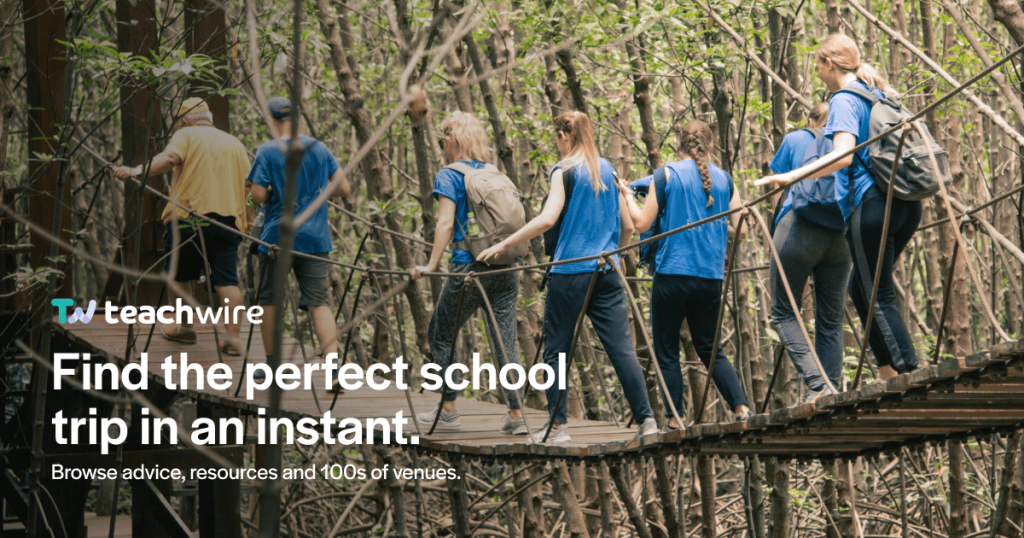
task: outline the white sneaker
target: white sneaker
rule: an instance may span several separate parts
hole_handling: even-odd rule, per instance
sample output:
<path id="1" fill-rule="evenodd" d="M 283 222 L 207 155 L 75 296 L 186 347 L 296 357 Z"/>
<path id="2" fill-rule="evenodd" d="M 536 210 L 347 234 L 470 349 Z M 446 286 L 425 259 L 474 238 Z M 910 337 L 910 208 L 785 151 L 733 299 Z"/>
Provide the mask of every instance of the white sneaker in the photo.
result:
<path id="1" fill-rule="evenodd" d="M 450 412 L 441 411 L 440 416 L 437 421 L 437 428 L 456 428 L 461 426 L 460 417 L 458 410 Z M 439 407 L 433 411 L 417 414 L 416 419 L 419 425 L 429 428 L 434 424 L 435 415 L 441 407 Z"/>
<path id="2" fill-rule="evenodd" d="M 567 424 L 552 428 L 547 440 L 548 443 L 566 443 L 571 442 Z M 547 423 L 538 430 L 534 432 L 534 438 L 539 442 L 543 442 L 545 433 L 547 433 L 548 425 Z"/>
<path id="3" fill-rule="evenodd" d="M 653 417 L 649 417 L 639 424 L 637 428 L 637 432 L 636 436 L 640 437 L 659 433 L 659 429 L 657 425 L 656 421 Z"/>
<path id="4" fill-rule="evenodd" d="M 500 431 L 504 434 L 513 435 L 527 435 L 529 432 L 526 425 L 525 419 L 521 416 L 517 419 L 512 419 L 509 415 L 505 415 Z"/>
<path id="5" fill-rule="evenodd" d="M 825 384 L 820 391 L 813 391 L 809 393 L 805 399 L 804 403 L 814 403 L 818 399 L 823 396 L 833 394 L 840 394 L 836 391 L 831 389 Z"/>

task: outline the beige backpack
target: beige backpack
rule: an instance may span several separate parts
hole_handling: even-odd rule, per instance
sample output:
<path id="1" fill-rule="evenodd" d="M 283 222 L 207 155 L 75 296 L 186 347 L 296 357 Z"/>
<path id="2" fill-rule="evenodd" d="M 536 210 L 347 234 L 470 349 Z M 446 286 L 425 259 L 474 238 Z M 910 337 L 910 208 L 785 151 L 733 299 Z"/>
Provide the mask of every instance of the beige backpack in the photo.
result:
<path id="1" fill-rule="evenodd" d="M 477 169 L 463 162 L 457 162 L 446 167 L 464 175 L 468 209 L 473 213 L 480 227 L 480 232 L 472 238 L 459 222 L 464 241 L 455 243 L 454 248 L 466 250 L 475 257 L 484 250 L 497 244 L 525 226 L 525 211 L 520 193 L 509 178 L 493 165 L 488 163 L 484 168 Z M 524 243 L 507 249 L 506 253 L 488 263 L 495 265 L 509 265 L 528 253 L 528 245 Z"/>

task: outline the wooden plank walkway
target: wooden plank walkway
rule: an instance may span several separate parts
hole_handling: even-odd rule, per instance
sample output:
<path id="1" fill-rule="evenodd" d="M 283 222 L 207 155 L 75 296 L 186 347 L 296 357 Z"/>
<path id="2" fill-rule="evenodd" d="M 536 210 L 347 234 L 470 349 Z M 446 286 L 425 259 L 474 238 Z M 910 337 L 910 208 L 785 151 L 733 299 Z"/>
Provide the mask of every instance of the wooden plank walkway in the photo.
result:
<path id="1" fill-rule="evenodd" d="M 498 430 L 505 406 L 471 400 L 459 399 L 462 427 L 420 438 L 420 449 L 476 457 L 602 457 L 653 449 L 669 450 L 676 453 L 737 454 L 807 458 L 864 455 L 912 444 L 1024 427 L 1024 341 L 996 345 L 991 351 L 942 362 L 889 380 L 868 383 L 859 390 L 821 398 L 816 404 L 802 404 L 757 416 L 745 422 L 696 425 L 684 431 L 635 438 L 633 431 L 606 421 L 570 420 L 571 444 L 532 443 L 527 436 L 502 435 Z M 405 393 L 396 389 L 376 391 L 365 388 L 341 394 L 331 415 L 335 418 L 393 418 L 399 410 L 410 420 L 405 434 L 416 434 Z M 127 326 L 107 323 L 98 312 L 90 324 L 57 325 L 79 351 L 110 355 L 122 360 L 126 348 Z M 218 361 L 211 327 L 198 327 L 198 344 L 188 345 L 163 340 L 158 327 L 149 346 L 150 374 L 162 383 L 160 365 L 166 356 L 187 352 L 189 359 L 209 367 Z M 245 400 L 244 384 L 239 398 L 232 397 L 241 371 L 242 357 L 224 357 L 237 376 L 228 391 L 182 390 L 187 396 L 254 415 L 267 401 L 267 392 L 257 392 L 253 401 Z M 323 390 L 323 371 L 314 374 L 319 405 L 310 390 L 284 391 L 281 412 L 291 418 L 320 417 L 329 406 L 334 395 Z M 412 391 L 412 403 L 417 413 L 436 407 L 438 394 Z M 286 361 L 303 364 L 298 341 L 288 337 L 282 354 Z M 259 363 L 266 359 L 257 328 L 249 355 Z M 544 412 L 529 409 L 526 420 L 536 429 L 547 419 Z M 132 360 L 138 360 L 138 349 L 145 346 L 149 325 L 135 325 L 142 333 Z M 242 329 L 243 345 L 249 328 Z"/>

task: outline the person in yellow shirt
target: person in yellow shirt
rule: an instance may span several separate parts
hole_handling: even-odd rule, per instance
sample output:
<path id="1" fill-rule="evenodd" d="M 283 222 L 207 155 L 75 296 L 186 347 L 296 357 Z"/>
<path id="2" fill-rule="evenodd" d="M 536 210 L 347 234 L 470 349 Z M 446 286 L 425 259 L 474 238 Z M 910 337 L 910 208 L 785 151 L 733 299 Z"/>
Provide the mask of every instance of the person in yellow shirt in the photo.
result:
<path id="1" fill-rule="evenodd" d="M 215 220 L 236 230 L 246 231 L 248 224 L 245 200 L 245 182 L 250 170 L 250 163 L 244 146 L 237 138 L 214 127 L 210 108 L 201 98 L 191 98 L 184 101 L 179 110 L 179 128 L 164 151 L 153 158 L 147 172 L 147 176 L 156 176 L 174 170 L 170 199 L 210 220 Z M 208 278 L 229 312 L 244 304 L 238 284 L 237 265 L 241 236 L 201 219 L 199 223 L 211 270 Z M 165 239 L 165 252 L 172 252 L 174 231 L 179 235 L 178 262 L 171 277 L 180 282 L 198 280 L 205 267 L 199 236 L 188 211 L 169 202 L 161 215 L 166 226 Z M 161 326 L 161 334 L 169 340 L 190 344 L 196 342 L 196 334 L 191 324 Z M 225 324 L 228 339 L 221 341 L 221 350 L 228 355 L 240 355 L 238 340 L 240 327 L 229 318 Z M 114 168 L 115 177 L 122 179 L 142 177 L 145 164 L 132 168 L 124 166 Z M 170 256 L 166 257 L 164 269 L 171 273 Z M 177 230 L 172 229 L 172 219 L 175 215 L 179 219 Z"/>

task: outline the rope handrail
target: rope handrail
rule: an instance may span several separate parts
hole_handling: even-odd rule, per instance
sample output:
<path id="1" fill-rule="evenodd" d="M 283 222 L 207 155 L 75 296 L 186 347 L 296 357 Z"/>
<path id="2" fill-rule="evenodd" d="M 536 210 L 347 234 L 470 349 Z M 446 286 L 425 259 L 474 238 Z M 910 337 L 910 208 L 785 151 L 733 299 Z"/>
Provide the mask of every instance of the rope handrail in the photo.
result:
<path id="1" fill-rule="evenodd" d="M 787 187 L 805 179 L 825 168 L 837 160 L 850 156 L 887 136 L 924 117 L 927 113 L 950 100 L 1010 60 L 1016 55 L 1024 51 L 1022 44 L 1004 57 L 915 114 L 842 153 L 837 155 L 834 160 L 822 162 L 820 158 L 808 172 L 753 199 L 744 203 L 740 206 L 618 248 L 609 252 L 575 258 L 492 270 L 487 273 L 497 274 L 535 269 L 542 269 L 562 265 L 599 260 L 603 256 L 614 256 L 670 236 L 737 213 L 767 200 Z M 278 247 L 204 216 L 174 200 L 169 196 L 151 187 L 139 178 L 130 178 L 145 187 L 147 191 L 196 217 L 272 250 L 280 250 Z M 291 250 L 292 254 L 303 258 L 323 260 L 332 265 L 369 273 L 406 276 L 410 275 L 412 271 L 386 270 L 363 267 L 334 260 L 321 258 Z M 441 277 L 464 276 L 464 274 L 437 271 L 422 274 Z M 114 165 L 83 144 L 83 146 L 96 160 L 108 166 Z"/>

